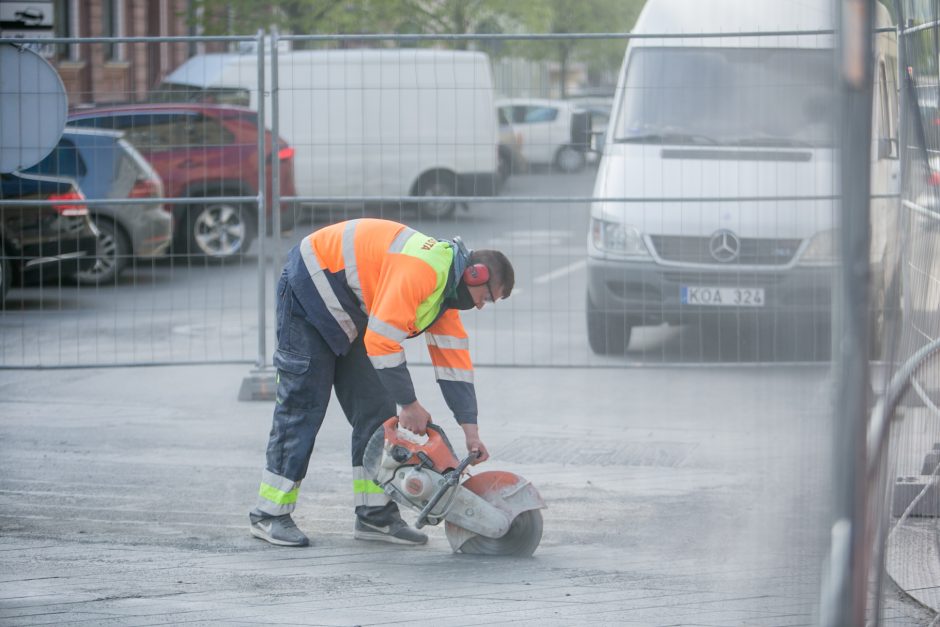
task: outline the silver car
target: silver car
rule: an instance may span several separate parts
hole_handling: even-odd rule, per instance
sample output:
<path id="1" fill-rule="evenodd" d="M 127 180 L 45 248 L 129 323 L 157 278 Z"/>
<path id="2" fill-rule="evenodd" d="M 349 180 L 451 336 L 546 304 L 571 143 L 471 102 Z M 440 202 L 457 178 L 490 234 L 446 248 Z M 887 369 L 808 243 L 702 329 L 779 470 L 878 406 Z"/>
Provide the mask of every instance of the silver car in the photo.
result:
<path id="1" fill-rule="evenodd" d="M 153 258 L 165 255 L 171 243 L 173 220 L 171 212 L 163 204 L 145 204 L 134 200 L 163 197 L 163 184 L 158 174 L 137 150 L 123 138 L 121 132 L 73 128 L 67 127 L 57 146 L 43 161 L 24 172 L 29 173 L 71 177 L 77 181 L 88 202 L 92 219 L 100 231 L 96 263 L 91 268 L 75 273 L 73 277 L 79 284 L 96 285 L 116 283 L 121 272 L 133 263 L 135 258 Z M 129 202 L 120 204 L 94 204 L 93 199 L 126 198 Z"/>

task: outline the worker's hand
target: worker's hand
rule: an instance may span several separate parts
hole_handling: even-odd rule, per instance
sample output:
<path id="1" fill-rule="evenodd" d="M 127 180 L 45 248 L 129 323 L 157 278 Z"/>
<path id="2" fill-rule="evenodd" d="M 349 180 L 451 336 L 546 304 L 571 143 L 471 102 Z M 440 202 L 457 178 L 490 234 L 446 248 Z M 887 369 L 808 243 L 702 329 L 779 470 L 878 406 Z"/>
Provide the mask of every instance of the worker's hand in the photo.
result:
<path id="1" fill-rule="evenodd" d="M 463 428 L 468 452 L 478 452 L 478 456 L 470 463 L 474 465 L 487 460 L 490 457 L 487 449 L 479 436 L 477 424 L 464 424 L 460 426 Z"/>
<path id="2" fill-rule="evenodd" d="M 399 416 L 399 425 L 419 435 L 424 435 L 427 429 L 427 425 L 431 420 L 431 416 L 423 406 L 416 400 L 410 404 L 402 407 Z"/>

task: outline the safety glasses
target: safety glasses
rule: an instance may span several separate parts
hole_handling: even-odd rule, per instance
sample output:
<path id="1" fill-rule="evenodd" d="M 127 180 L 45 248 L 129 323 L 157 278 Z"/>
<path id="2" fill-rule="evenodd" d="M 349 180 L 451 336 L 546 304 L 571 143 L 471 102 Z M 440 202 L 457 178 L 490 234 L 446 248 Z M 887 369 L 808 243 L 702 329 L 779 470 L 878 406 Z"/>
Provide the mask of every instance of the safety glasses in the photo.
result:
<path id="1" fill-rule="evenodd" d="M 489 281 L 487 281 L 486 284 L 488 290 L 490 301 L 488 302 L 495 303 L 496 299 L 494 295 Z"/>

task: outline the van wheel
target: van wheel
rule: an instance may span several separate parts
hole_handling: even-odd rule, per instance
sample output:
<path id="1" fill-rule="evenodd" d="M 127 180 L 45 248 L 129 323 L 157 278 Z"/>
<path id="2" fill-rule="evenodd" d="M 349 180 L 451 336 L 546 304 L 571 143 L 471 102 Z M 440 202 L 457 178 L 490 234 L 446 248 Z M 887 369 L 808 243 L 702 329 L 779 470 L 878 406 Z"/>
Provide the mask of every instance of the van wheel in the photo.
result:
<path id="1" fill-rule="evenodd" d="M 432 197 L 437 196 L 456 196 L 456 180 L 450 173 L 439 172 L 426 175 L 416 190 L 416 196 Z M 439 219 L 451 217 L 455 211 L 458 204 L 454 201 L 442 201 L 436 202 L 432 201 L 419 203 L 419 213 L 423 218 Z"/>
<path id="2" fill-rule="evenodd" d="M 188 218 L 184 224 L 186 229 L 185 238 L 188 243 L 188 252 L 207 257 L 214 260 L 220 260 L 244 255 L 254 238 L 254 211 L 244 206 L 226 202 L 210 202 L 204 205 L 197 205 L 189 207 Z"/>
<path id="3" fill-rule="evenodd" d="M 563 146 L 557 153 L 555 159 L 555 164 L 558 169 L 567 173 L 574 173 L 583 169 L 586 161 L 584 153 L 571 146 Z"/>
<path id="4" fill-rule="evenodd" d="M 588 297 L 586 304 L 587 314 L 587 325 L 589 344 L 594 353 L 600 355 L 622 355 L 627 351 L 632 333 L 633 324 L 624 315 L 607 313 L 596 308 Z"/>
<path id="5" fill-rule="evenodd" d="M 126 236 L 113 220 L 94 217 L 95 223 L 100 233 L 96 247 L 96 257 L 95 264 L 87 270 L 78 272 L 73 276 L 77 284 L 91 286 L 113 284 L 126 265 L 131 252 L 130 245 Z"/>
<path id="6" fill-rule="evenodd" d="M 501 188 L 511 175 L 512 167 L 512 162 L 511 155 L 501 147 L 498 152 L 498 163 L 497 167 L 498 183 Z"/>

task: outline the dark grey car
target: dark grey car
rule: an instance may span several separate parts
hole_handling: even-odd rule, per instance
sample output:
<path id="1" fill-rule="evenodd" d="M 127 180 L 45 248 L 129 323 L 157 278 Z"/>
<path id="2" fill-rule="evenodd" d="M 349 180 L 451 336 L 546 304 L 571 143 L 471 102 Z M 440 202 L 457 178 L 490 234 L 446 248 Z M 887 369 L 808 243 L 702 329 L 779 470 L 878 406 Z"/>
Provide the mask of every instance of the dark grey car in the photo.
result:
<path id="1" fill-rule="evenodd" d="M 66 128 L 56 148 L 40 163 L 24 171 L 28 173 L 71 177 L 77 181 L 88 202 L 89 211 L 100 232 L 96 263 L 90 268 L 74 274 L 75 281 L 84 284 L 97 285 L 115 283 L 120 273 L 137 258 L 153 258 L 165 255 L 171 242 L 173 227 L 172 214 L 161 204 L 143 204 L 134 199 L 163 197 L 163 187 L 159 175 L 131 144 L 124 140 L 119 132 L 101 130 Z M 103 205 L 94 203 L 94 199 L 111 199 L 126 198 L 128 203 Z"/>

